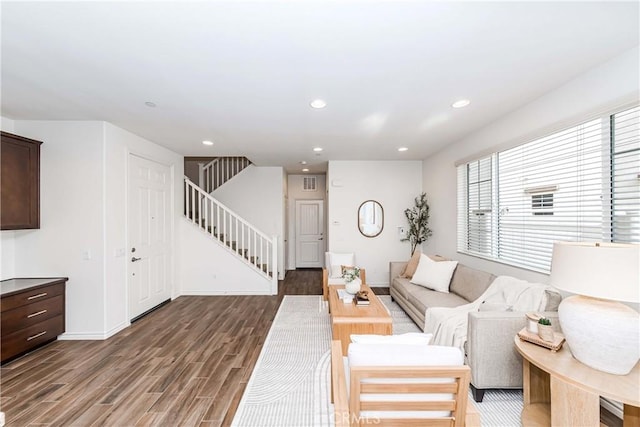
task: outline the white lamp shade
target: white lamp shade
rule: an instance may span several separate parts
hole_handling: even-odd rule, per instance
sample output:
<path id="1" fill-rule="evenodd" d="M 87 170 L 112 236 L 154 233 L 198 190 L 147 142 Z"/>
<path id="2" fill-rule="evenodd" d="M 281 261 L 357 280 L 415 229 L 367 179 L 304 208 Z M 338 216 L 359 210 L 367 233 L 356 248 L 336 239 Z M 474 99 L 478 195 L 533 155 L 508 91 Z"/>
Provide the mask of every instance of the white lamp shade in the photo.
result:
<path id="1" fill-rule="evenodd" d="M 599 243 L 556 242 L 553 248 L 550 282 L 556 288 L 576 294 L 610 300 L 640 303 L 640 245 L 629 244 Z"/>

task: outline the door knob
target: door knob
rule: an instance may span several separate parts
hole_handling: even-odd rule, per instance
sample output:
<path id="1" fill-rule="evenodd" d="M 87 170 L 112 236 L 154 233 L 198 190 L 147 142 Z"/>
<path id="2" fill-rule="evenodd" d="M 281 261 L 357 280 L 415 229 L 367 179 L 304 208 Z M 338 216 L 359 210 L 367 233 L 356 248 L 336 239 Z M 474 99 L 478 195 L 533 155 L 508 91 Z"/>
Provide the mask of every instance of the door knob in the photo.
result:
<path id="1" fill-rule="evenodd" d="M 131 260 L 131 262 L 135 262 L 140 260 L 143 258 L 132 257 Z"/>
<path id="2" fill-rule="evenodd" d="M 323 240 L 322 236 L 321 238 L 317 239 L 319 240 Z"/>

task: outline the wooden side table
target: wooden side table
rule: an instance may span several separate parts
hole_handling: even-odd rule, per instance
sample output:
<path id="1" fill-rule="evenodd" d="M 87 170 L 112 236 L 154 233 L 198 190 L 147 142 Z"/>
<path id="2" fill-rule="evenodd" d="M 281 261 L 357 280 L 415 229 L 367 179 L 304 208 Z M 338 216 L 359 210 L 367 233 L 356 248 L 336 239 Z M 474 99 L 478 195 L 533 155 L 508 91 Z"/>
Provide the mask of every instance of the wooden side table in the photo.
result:
<path id="1" fill-rule="evenodd" d="M 628 375 L 622 376 L 605 373 L 591 368 L 574 359 L 567 345 L 555 353 L 537 345 L 522 341 L 516 336 L 514 340 L 517 351 L 523 356 L 523 374 L 524 408 L 522 414 L 522 426 L 600 426 L 600 396 L 624 403 L 624 416 L 623 423 L 625 427 L 640 426 L 640 363 Z"/>

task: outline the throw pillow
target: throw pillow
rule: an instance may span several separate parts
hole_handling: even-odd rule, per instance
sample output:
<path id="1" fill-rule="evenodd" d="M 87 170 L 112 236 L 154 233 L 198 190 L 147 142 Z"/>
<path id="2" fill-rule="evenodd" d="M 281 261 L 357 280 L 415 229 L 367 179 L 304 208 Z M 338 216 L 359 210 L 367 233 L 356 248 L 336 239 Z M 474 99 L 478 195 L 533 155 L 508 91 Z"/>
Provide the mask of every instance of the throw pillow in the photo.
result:
<path id="1" fill-rule="evenodd" d="M 440 292 L 449 293 L 449 287 L 451 278 L 458 263 L 458 261 L 434 261 L 426 255 L 422 254 L 416 271 L 411 280 L 411 283 L 422 286 Z"/>
<path id="2" fill-rule="evenodd" d="M 411 279 L 415 273 L 417 267 L 420 259 L 420 255 L 421 255 L 420 251 L 416 250 L 408 262 L 404 270 L 400 276 L 402 277 Z"/>
<path id="3" fill-rule="evenodd" d="M 342 278 L 342 272 L 341 265 L 355 265 L 355 255 L 352 253 L 339 254 L 337 253 L 329 253 L 329 278 Z"/>
<path id="4" fill-rule="evenodd" d="M 545 306 L 544 311 L 558 311 L 559 304 L 561 303 L 562 298 L 561 294 L 555 291 L 549 290 L 545 291 L 547 301 Z"/>
<path id="5" fill-rule="evenodd" d="M 418 344 L 428 345 L 432 338 L 433 334 L 429 333 L 404 333 L 406 334 L 392 335 L 379 335 L 369 334 L 363 335 L 351 334 L 351 342 L 355 343 L 374 344 Z"/>

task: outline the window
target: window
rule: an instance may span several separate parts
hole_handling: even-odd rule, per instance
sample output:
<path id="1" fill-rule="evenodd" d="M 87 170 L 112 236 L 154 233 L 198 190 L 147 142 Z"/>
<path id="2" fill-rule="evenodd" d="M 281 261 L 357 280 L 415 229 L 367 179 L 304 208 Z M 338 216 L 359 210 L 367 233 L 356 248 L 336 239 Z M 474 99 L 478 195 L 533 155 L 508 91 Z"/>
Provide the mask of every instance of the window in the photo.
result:
<path id="1" fill-rule="evenodd" d="M 553 215 L 553 193 L 546 193 L 542 194 L 535 194 L 531 196 L 531 202 L 532 210 L 533 215 Z"/>
<path id="2" fill-rule="evenodd" d="M 607 241 L 640 243 L 640 107 L 635 108 L 586 122 L 510 149 L 495 153 L 490 156 L 458 166 L 458 251 L 538 271 L 549 272 L 553 241 Z"/>
<path id="3" fill-rule="evenodd" d="M 612 190 L 612 240 L 617 242 L 640 243 L 640 108 L 634 108 L 611 116 Z"/>

